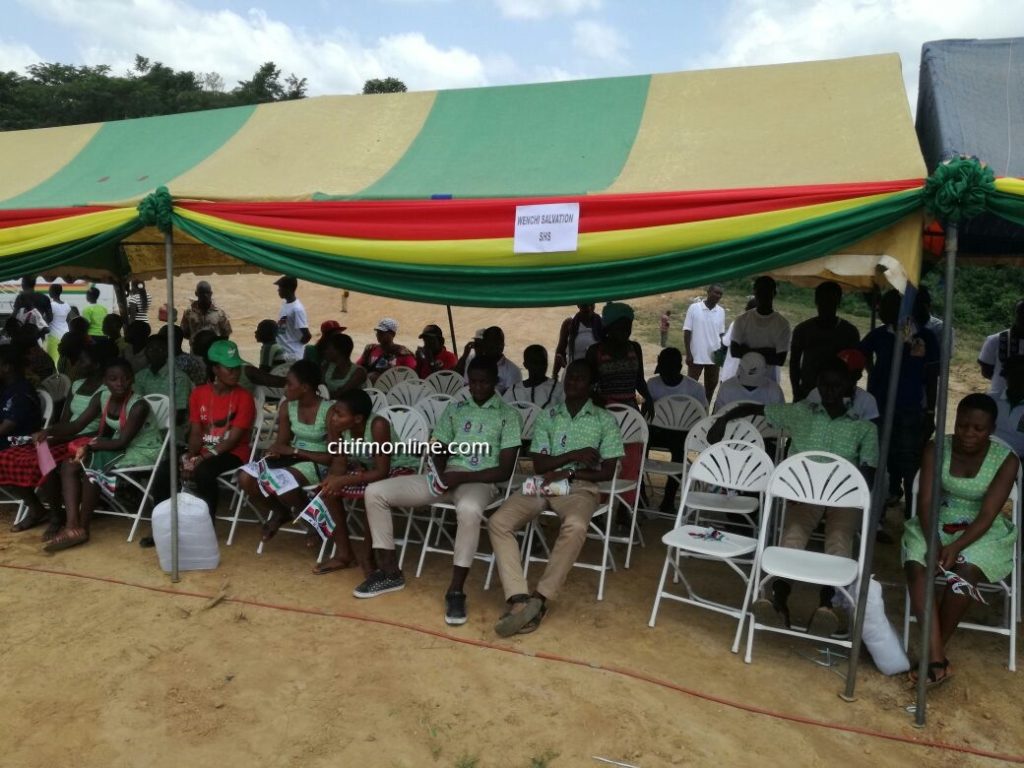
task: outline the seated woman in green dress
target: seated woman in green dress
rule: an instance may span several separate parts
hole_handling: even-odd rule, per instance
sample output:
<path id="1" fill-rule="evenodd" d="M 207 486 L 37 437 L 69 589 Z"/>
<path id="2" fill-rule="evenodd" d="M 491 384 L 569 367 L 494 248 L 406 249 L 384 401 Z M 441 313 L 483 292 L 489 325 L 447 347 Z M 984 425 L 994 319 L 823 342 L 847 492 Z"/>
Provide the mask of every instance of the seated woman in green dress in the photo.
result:
<path id="1" fill-rule="evenodd" d="M 134 373 L 128 360 L 118 359 L 106 364 L 104 376 L 104 387 L 96 391 L 89 403 L 73 421 L 60 423 L 37 434 L 37 442 L 47 438 L 66 439 L 82 434 L 99 417 L 98 434 L 93 438 L 82 437 L 70 443 L 74 451 L 70 458 L 61 461 L 59 468 L 66 515 L 65 527 L 44 547 L 48 551 L 60 550 L 88 542 L 91 517 L 100 497 L 99 484 L 104 478 L 91 473 L 97 472 L 105 476 L 113 469 L 120 467 L 150 466 L 157 460 L 163 443 L 163 432 L 146 400 L 133 392 Z"/>
<path id="2" fill-rule="evenodd" d="M 320 365 L 308 360 L 300 360 L 293 364 L 286 377 L 283 406 L 279 409 L 277 432 L 275 442 L 268 450 L 264 460 L 244 465 L 238 473 L 239 486 L 266 520 L 262 535 L 264 541 L 271 539 L 284 522 L 294 519 L 308 501 L 308 493 L 302 488 L 319 484 L 324 470 L 334 457 L 327 451 L 327 416 L 332 403 L 319 397 L 317 391 L 321 383 Z"/>
<path id="3" fill-rule="evenodd" d="M 1010 574 L 1018 532 L 1002 511 L 1017 477 L 1019 463 L 1017 457 L 1003 445 L 991 441 L 997 416 L 997 405 L 988 395 L 972 394 L 962 399 L 958 405 L 953 436 L 946 436 L 941 481 L 942 494 L 939 506 L 939 540 L 938 565 L 940 570 L 952 572 L 973 585 L 983 582 L 997 582 Z M 919 480 L 918 515 L 907 522 L 902 542 L 903 558 L 910 594 L 911 608 L 919 622 L 923 621 L 926 581 L 933 576 L 926 572 L 927 540 L 923 531 L 930 530 L 934 465 L 934 443 L 930 441 L 923 451 Z M 946 587 L 937 597 L 927 651 L 929 655 L 928 678 L 930 684 L 942 683 L 953 674 L 945 649 L 970 603 L 970 597 Z"/>
<path id="4" fill-rule="evenodd" d="M 367 379 L 366 371 L 350 359 L 354 346 L 352 338 L 345 333 L 336 333 L 324 339 L 321 351 L 321 362 L 323 366 L 324 383 L 328 390 L 331 399 L 336 400 L 347 391 L 363 389 Z"/>

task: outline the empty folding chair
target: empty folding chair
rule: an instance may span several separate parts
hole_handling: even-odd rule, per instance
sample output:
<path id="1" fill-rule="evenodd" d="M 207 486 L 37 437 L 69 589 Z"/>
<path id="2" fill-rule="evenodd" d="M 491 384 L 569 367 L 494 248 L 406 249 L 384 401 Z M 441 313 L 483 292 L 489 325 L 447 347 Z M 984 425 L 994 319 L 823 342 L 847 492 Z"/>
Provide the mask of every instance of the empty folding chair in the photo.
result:
<path id="1" fill-rule="evenodd" d="M 432 391 L 421 381 L 417 379 L 401 381 L 395 384 L 386 392 L 386 399 L 389 406 L 397 405 L 412 406 L 429 395 Z"/>
<path id="2" fill-rule="evenodd" d="M 400 382 L 414 380 L 419 382 L 419 377 L 414 369 L 404 366 L 395 366 L 384 371 L 373 383 L 374 387 L 385 393 L 387 393 L 394 386 Z"/>
<path id="3" fill-rule="evenodd" d="M 751 501 L 756 508 L 760 508 L 773 470 L 771 459 L 762 449 L 751 443 L 742 441 L 723 441 L 704 450 L 689 470 L 674 528 L 662 537 L 667 552 L 649 623 L 653 628 L 662 598 L 706 608 L 738 619 L 732 650 L 738 652 L 743 622 L 743 610 L 750 587 L 750 578 L 744 568 L 752 563 L 752 554 L 757 548 L 758 539 L 700 525 L 699 510 L 706 507 L 726 512 L 741 499 Z M 704 597 L 696 593 L 683 571 L 682 564 L 691 559 L 722 562 L 738 575 L 745 585 L 745 596 L 739 605 L 730 606 Z M 755 498 L 694 491 L 698 483 L 732 492 L 757 494 Z M 666 591 L 666 581 L 670 568 L 685 590 L 685 596 Z M 692 523 L 685 522 L 692 515 Z"/>
<path id="4" fill-rule="evenodd" d="M 684 463 L 679 455 L 684 443 L 686 434 L 699 421 L 707 416 L 706 408 L 695 398 L 684 395 L 669 395 L 654 402 L 654 412 L 650 425 L 652 446 L 654 450 L 669 450 L 674 454 L 672 459 L 668 461 L 648 458 L 645 463 L 645 476 L 649 479 L 655 475 L 663 476 L 666 482 L 665 489 L 665 501 L 674 497 L 677 489 L 682 485 L 684 478 Z M 659 509 L 650 508 L 650 512 L 657 516 L 673 518 Z"/>
<path id="5" fill-rule="evenodd" d="M 622 458 L 613 506 L 620 504 L 627 508 L 629 518 L 628 535 L 624 536 L 610 534 L 615 521 L 610 521 L 609 530 L 609 542 L 628 545 L 624 567 L 629 569 L 635 540 L 643 547 L 643 538 L 637 524 L 637 514 L 641 493 L 641 479 L 644 473 L 649 440 L 649 427 L 638 410 L 622 405 L 613 405 L 608 408 L 619 424 L 626 455 Z"/>
<path id="6" fill-rule="evenodd" d="M 771 579 L 776 578 L 818 586 L 833 588 L 844 597 L 848 605 L 856 606 L 856 587 L 864 571 L 864 555 L 870 521 L 870 491 L 864 477 L 852 463 L 834 454 L 817 451 L 808 451 L 791 456 L 778 465 L 771 477 L 764 505 L 754 566 L 743 612 L 749 614 L 751 603 Z M 860 514 L 859 547 L 857 559 L 804 550 L 767 545 L 777 500 L 834 508 L 856 508 Z M 748 625 L 748 636 L 745 660 L 748 664 L 751 660 L 754 635 L 758 629 L 798 637 L 811 637 L 818 641 L 849 648 L 852 641 L 833 637 L 813 635 L 801 630 L 758 623 L 751 613 Z"/>

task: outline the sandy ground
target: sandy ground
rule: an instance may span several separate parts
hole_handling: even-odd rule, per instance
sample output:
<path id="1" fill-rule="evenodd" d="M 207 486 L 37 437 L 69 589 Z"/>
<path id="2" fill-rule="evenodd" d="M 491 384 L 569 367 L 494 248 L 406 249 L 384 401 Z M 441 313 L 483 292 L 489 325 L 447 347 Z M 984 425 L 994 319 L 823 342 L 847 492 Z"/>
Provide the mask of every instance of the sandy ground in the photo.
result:
<path id="1" fill-rule="evenodd" d="M 100 518 L 89 545 L 51 556 L 40 552 L 37 531 L 14 536 L 0 526 L 0 764 L 14 768 L 45 766 L 373 766 L 515 767 L 600 765 L 594 755 L 636 766 L 739 764 L 755 757 L 761 765 L 990 765 L 993 759 L 839 730 L 852 728 L 1008 755 L 1024 756 L 1024 734 L 1017 726 L 1024 699 L 1018 676 L 1006 670 L 1006 642 L 992 635 L 961 634 L 951 650 L 957 678 L 931 695 L 928 729 L 915 730 L 906 708 L 914 699 L 902 678 L 885 678 L 864 660 L 855 704 L 841 701 L 842 677 L 803 657 L 815 653 L 813 644 L 778 636 L 758 636 L 751 666 L 729 652 L 734 621 L 678 603 L 663 605 L 656 629 L 646 626 L 663 558 L 661 521 L 644 523 L 647 547 L 637 552 L 632 569 L 609 575 L 604 602 L 595 601 L 596 574 L 576 570 L 538 633 L 504 641 L 492 632 L 503 603 L 497 586 L 483 592 L 484 567 L 476 565 L 469 581 L 469 624 L 449 629 L 442 621 L 442 598 L 450 563 L 441 556 L 428 557 L 424 572 L 402 592 L 363 602 L 350 597 L 361 576 L 351 571 L 316 577 L 309 572 L 314 559 L 299 537 L 282 534 L 258 557 L 256 528 L 245 526 L 216 571 L 188 573 L 174 586 L 158 567 L 155 552 L 124 543 L 128 525 L 115 518 Z M 357 343 L 369 341 L 377 317 L 391 314 L 403 323 L 399 341 L 409 344 L 426 321 L 445 325 L 444 309 L 353 295 L 347 316 L 340 315 L 338 292 L 303 284 L 299 290 L 315 324 L 330 317 L 349 320 Z M 563 310 L 504 311 L 455 309 L 458 336 L 495 322 L 506 326 L 512 356 L 535 338 L 553 345 Z M 231 315 L 240 336 L 277 307 L 269 277 L 216 278 L 215 295 Z M 885 584 L 889 616 L 901 615 L 903 599 L 895 545 L 881 546 L 876 571 Z M 695 569 L 698 584 L 731 601 L 742 598 L 738 580 L 708 563 Z M 655 297 L 636 304 L 654 318 L 664 300 Z M 809 593 L 795 603 L 798 618 L 812 607 Z M 888 527 L 898 537 L 901 515 L 894 509 Z M 0 519 L 9 523 L 14 507 L 3 506 Z M 800 723 L 805 718 L 837 727 Z"/>

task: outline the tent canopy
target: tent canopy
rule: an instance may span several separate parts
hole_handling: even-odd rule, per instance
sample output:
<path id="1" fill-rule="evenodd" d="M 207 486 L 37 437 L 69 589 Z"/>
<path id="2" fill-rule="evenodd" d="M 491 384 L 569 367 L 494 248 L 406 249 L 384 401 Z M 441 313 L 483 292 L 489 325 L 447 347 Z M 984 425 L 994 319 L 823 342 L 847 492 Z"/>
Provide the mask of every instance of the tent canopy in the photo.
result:
<path id="1" fill-rule="evenodd" d="M 370 293 L 441 303 L 509 306 L 558 304 L 650 294 L 763 271 L 794 279 L 827 276 L 852 286 L 870 285 L 882 268 L 896 286 L 916 277 L 920 261 L 920 191 L 925 169 L 910 118 L 897 55 L 882 55 L 832 61 L 571 82 L 387 95 L 330 97 L 91 125 L 0 133 L 0 279 L 33 272 L 98 278 L 153 274 L 163 270 L 162 235 L 152 224 L 174 224 L 177 269 L 204 272 L 253 267 Z M 512 247 L 516 206 L 553 201 L 580 203 L 578 249 L 565 253 L 515 254 Z M 151 195 L 166 186 L 171 198 Z"/>
<path id="2" fill-rule="evenodd" d="M 963 154 L 976 156 L 991 167 L 997 177 L 1024 177 L 1024 38 L 987 40 L 949 40 L 926 42 L 922 48 L 916 128 L 929 172 L 947 158 Z M 1024 226 L 987 212 L 959 227 L 959 257 L 1014 257 L 1024 262 Z"/>

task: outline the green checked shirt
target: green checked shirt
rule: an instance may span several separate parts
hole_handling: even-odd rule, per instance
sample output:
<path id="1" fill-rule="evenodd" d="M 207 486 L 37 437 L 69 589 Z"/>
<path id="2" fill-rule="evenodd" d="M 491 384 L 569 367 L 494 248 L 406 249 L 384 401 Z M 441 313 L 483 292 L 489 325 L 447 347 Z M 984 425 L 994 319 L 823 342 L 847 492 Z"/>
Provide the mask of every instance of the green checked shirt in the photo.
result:
<path id="1" fill-rule="evenodd" d="M 791 454 L 808 451 L 821 451 L 833 453 L 858 466 L 878 467 L 878 441 L 877 428 L 873 422 L 858 418 L 850 408 L 843 416 L 833 419 L 821 404 L 799 402 L 791 404 L 773 404 L 765 406 L 765 416 L 772 426 L 786 430 L 791 438 Z"/>
<path id="2" fill-rule="evenodd" d="M 165 365 L 158 373 L 153 373 L 152 369 L 148 366 L 135 373 L 134 384 L 134 393 L 141 395 L 168 395 L 168 370 L 171 366 L 174 370 L 175 402 L 175 411 L 187 410 L 189 406 L 189 400 L 193 385 L 186 373 L 176 366 Z"/>
<path id="3" fill-rule="evenodd" d="M 564 403 L 546 409 L 537 416 L 531 443 L 531 451 L 536 454 L 560 455 L 582 448 L 593 448 L 598 451 L 602 460 L 621 458 L 625 453 L 618 424 L 608 411 L 588 400 L 573 418 Z M 578 469 L 585 468 L 581 462 L 575 462 L 565 468 Z"/>
<path id="4" fill-rule="evenodd" d="M 480 407 L 472 400 L 450 404 L 441 415 L 434 429 L 433 438 L 443 443 L 486 443 L 490 450 L 481 449 L 473 455 L 451 454 L 446 467 L 452 470 L 479 471 L 496 467 L 499 463 L 499 454 L 501 450 L 520 446 L 522 442 L 520 417 L 518 411 L 505 403 L 497 393 Z"/>

